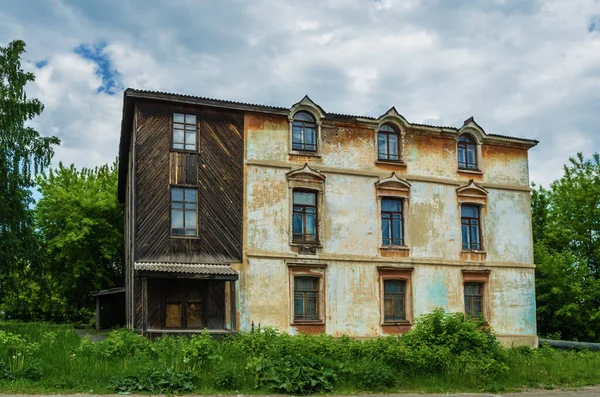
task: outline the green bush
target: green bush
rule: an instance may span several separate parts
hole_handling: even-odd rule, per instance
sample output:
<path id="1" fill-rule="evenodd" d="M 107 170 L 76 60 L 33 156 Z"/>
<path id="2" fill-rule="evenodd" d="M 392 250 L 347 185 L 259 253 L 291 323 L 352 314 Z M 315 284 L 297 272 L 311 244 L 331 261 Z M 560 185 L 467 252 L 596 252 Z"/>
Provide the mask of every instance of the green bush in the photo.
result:
<path id="1" fill-rule="evenodd" d="M 110 381 L 116 392 L 124 393 L 137 392 L 146 392 L 154 394 L 179 393 L 192 392 L 195 388 L 195 376 L 189 372 L 177 372 L 171 369 L 164 370 L 146 370 L 139 374 L 125 377 L 114 378 Z"/>
<path id="2" fill-rule="evenodd" d="M 205 332 L 190 337 L 166 336 L 151 341 L 131 331 L 119 330 L 111 332 L 104 341 L 98 342 L 79 338 L 71 327 L 45 324 L 0 323 L 0 389 L 27 393 L 86 392 L 103 393 L 122 392 L 218 394 L 222 392 L 251 393 L 280 393 L 300 395 L 331 392 L 344 393 L 408 390 L 437 392 L 450 391 L 495 391 L 511 388 L 531 387 L 578 386 L 600 383 L 600 353 L 560 351 L 545 347 L 538 349 L 519 348 L 503 349 L 485 325 L 466 320 L 464 316 L 438 311 L 419 318 L 412 331 L 404 335 L 359 340 L 344 336 L 336 338 L 326 335 L 289 335 L 268 327 L 215 339 Z"/>

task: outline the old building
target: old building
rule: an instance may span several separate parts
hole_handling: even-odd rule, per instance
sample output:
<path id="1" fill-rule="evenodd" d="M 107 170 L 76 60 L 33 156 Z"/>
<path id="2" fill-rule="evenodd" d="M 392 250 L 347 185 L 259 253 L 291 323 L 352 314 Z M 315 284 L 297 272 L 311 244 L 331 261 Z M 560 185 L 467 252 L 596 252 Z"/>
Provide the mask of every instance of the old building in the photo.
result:
<path id="1" fill-rule="evenodd" d="M 528 151 L 537 141 L 487 133 L 471 118 L 458 128 L 410 123 L 393 108 L 377 118 L 328 113 L 306 97 L 289 109 L 130 89 L 125 92 L 120 148 L 119 196 L 126 209 L 127 325 L 149 334 L 168 332 L 192 332 L 205 328 L 217 334 L 250 329 L 252 323 L 273 326 L 290 333 L 305 332 L 368 337 L 406 332 L 418 316 L 437 307 L 484 318 L 505 344 L 536 345 L 534 275 L 528 166 Z"/>

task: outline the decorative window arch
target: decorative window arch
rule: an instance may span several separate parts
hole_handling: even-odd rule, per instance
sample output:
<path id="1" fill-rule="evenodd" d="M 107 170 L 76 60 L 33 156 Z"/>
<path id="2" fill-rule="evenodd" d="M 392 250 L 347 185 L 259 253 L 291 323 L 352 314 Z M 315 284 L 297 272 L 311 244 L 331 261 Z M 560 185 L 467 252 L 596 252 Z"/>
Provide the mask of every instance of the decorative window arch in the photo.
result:
<path id="1" fill-rule="evenodd" d="M 475 121 L 472 116 L 470 118 L 464 121 L 463 125 L 458 131 L 456 136 L 457 152 L 457 167 L 460 172 L 464 172 L 481 173 L 482 169 L 482 152 L 481 148 L 486 136 L 484 131 Z"/>
<path id="2" fill-rule="evenodd" d="M 404 149 L 406 130 L 410 124 L 392 107 L 377 119 L 378 123 L 375 133 L 375 157 L 377 162 L 391 162 L 399 164 L 404 164 Z"/>
<path id="3" fill-rule="evenodd" d="M 289 123 L 289 153 L 294 155 L 311 156 L 319 156 L 321 148 L 321 120 L 325 114 L 323 110 L 306 95 L 302 100 L 291 107 L 288 117 Z"/>

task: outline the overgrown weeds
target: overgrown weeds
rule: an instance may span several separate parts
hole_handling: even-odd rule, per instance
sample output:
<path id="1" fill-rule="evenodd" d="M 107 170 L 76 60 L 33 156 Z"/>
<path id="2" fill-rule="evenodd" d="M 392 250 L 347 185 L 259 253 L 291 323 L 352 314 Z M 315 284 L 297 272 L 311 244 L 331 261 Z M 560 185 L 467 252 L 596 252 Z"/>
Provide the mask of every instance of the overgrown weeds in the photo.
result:
<path id="1" fill-rule="evenodd" d="M 71 327 L 42 324 L 0 324 L 0 390 L 14 392 L 70 392 L 74 391 L 168 393 L 281 393 L 299 395 L 322 393 L 352 393 L 366 391 L 391 392 L 401 390 L 434 391 L 498 391 L 528 387 L 576 386 L 600 383 L 600 354 L 588 352 L 564 352 L 544 347 L 539 349 L 504 349 L 485 325 L 465 320 L 462 315 L 438 311 L 420 318 L 412 331 L 403 336 L 358 340 L 347 337 L 334 338 L 326 335 L 288 335 L 267 327 L 252 333 L 242 333 L 217 340 L 204 332 L 187 338 L 167 336 L 151 341 L 127 330 L 112 331 L 105 340 L 95 343 L 88 339 L 80 340 Z"/>

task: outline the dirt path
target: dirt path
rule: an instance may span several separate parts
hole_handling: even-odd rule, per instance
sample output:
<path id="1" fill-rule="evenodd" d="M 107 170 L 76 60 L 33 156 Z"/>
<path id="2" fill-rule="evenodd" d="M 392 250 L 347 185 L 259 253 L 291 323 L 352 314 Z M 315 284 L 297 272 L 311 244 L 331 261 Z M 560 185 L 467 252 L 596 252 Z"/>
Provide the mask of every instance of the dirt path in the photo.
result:
<path id="1" fill-rule="evenodd" d="M 424 394 L 420 393 L 392 394 L 376 394 L 362 395 L 362 397 L 446 397 L 450 396 L 467 397 L 600 397 L 600 384 L 599 386 L 587 387 L 576 389 L 554 390 L 540 390 L 512 393 L 470 393 L 448 394 Z M 124 395 L 111 394 L 113 395 L 96 395 L 82 393 L 84 394 L 72 394 L 67 396 L 72 397 L 121 397 Z M 288 397 L 290 396 L 272 395 L 266 395 L 262 396 L 254 395 L 229 395 L 233 397 Z M 26 397 L 31 395 L 15 394 L 0 394 L 0 397 Z M 156 397 L 156 395 L 151 396 L 135 394 L 134 397 Z M 50 396 L 62 396 L 59 394 L 49 395 Z M 344 396 L 332 396 L 327 397 L 346 397 Z M 193 395 L 186 395 L 182 397 L 190 397 Z M 218 397 L 222 397 L 220 394 Z"/>

